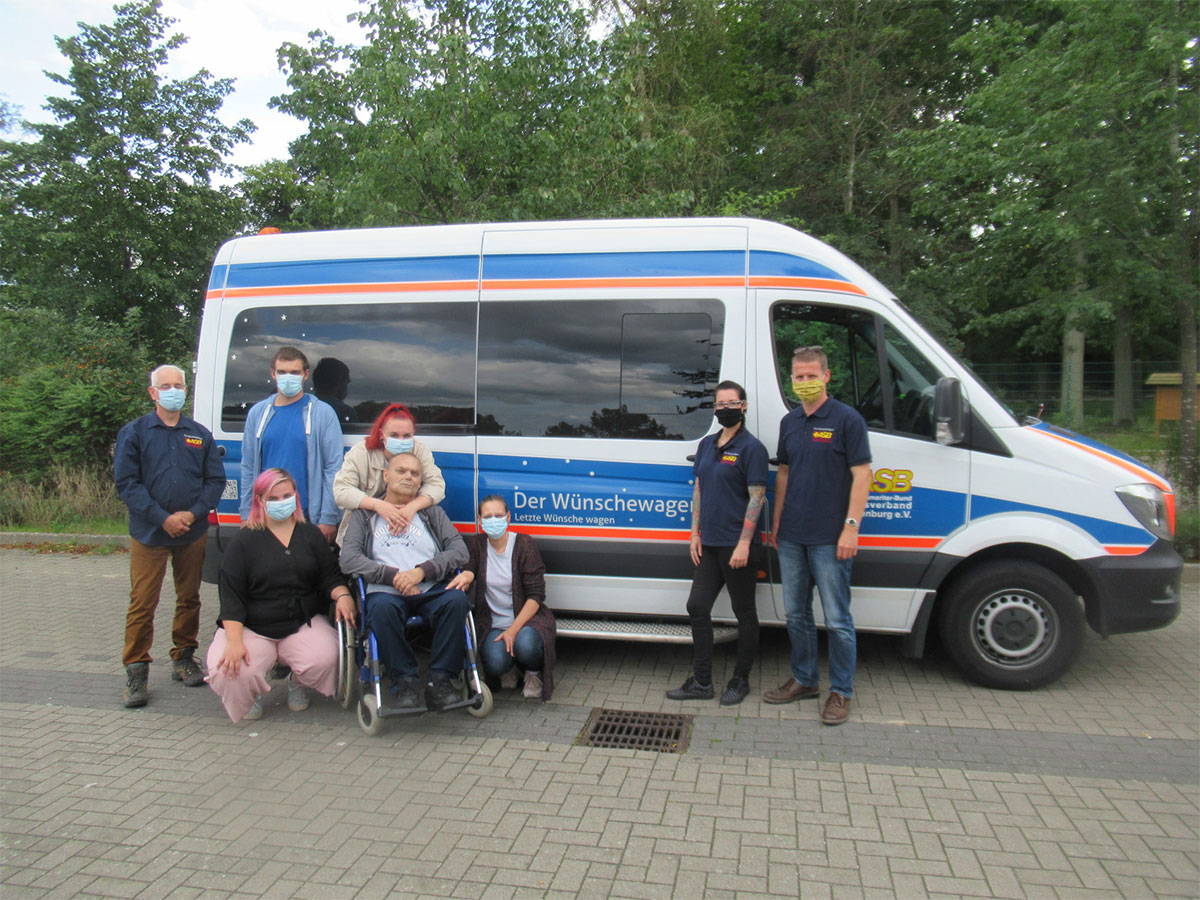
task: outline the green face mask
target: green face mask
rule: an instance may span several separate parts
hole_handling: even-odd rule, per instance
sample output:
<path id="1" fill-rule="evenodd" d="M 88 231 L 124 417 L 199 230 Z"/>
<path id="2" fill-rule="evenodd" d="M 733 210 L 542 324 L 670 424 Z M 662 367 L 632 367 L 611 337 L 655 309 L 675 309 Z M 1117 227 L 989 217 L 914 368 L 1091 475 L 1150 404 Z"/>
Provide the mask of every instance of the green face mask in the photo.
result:
<path id="1" fill-rule="evenodd" d="M 825 382 L 822 380 L 810 380 L 806 381 L 793 381 L 792 385 L 793 391 L 798 398 L 803 403 L 810 403 L 814 402 L 820 398 L 825 388 Z"/>

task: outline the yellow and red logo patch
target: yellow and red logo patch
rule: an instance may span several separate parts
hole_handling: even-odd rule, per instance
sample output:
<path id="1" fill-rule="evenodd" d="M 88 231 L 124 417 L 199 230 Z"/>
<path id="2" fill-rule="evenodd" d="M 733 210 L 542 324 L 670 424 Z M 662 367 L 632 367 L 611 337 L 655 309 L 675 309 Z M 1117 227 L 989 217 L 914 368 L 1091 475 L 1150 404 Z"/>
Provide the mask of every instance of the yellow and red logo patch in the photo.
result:
<path id="1" fill-rule="evenodd" d="M 721 462 L 725 464 L 733 464 L 737 462 L 738 458 L 737 454 L 731 454 L 727 453 L 722 455 Z"/>
<path id="2" fill-rule="evenodd" d="M 203 446 L 203 438 L 196 436 L 185 436 L 185 441 L 188 446 L 196 447 L 198 448 Z"/>
<path id="3" fill-rule="evenodd" d="M 812 440 L 815 442 L 830 442 L 833 436 L 833 430 L 814 430 L 812 433 Z"/>

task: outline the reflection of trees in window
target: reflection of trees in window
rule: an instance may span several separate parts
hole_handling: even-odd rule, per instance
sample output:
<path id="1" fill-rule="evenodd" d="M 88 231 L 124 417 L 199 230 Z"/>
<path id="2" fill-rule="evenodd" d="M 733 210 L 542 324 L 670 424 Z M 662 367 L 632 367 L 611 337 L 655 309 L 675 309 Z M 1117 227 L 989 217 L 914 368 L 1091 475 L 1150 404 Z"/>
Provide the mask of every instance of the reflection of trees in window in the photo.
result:
<path id="1" fill-rule="evenodd" d="M 545 432 L 545 436 L 558 437 L 590 437 L 636 439 L 684 440 L 683 435 L 669 433 L 666 427 L 646 414 L 637 413 L 631 414 L 623 407 L 615 409 L 604 409 L 592 412 L 590 423 L 582 425 L 573 425 L 564 421 L 548 427 Z"/>
<path id="2" fill-rule="evenodd" d="M 852 406 L 878 404 L 878 364 L 874 346 L 874 319 L 870 314 L 838 307 L 790 303 L 776 306 L 773 311 L 776 360 L 785 399 L 794 407 L 798 402 L 791 388 L 792 360 L 795 348 L 819 344 L 827 355 L 831 375 L 828 390 L 830 395 Z"/>

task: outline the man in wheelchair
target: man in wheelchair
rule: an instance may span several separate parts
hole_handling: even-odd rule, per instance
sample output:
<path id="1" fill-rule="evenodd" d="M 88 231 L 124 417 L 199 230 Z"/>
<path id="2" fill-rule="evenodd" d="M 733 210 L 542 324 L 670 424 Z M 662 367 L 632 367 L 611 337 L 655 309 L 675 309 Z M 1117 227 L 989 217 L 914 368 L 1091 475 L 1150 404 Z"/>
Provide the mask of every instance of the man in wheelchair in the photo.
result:
<path id="1" fill-rule="evenodd" d="M 433 632 L 424 704 L 431 710 L 441 710 L 460 698 L 449 680 L 462 671 L 464 664 L 464 627 L 471 602 L 463 591 L 446 587 L 447 580 L 469 559 L 466 544 L 439 505 L 420 511 L 403 531 L 369 510 L 351 510 L 341 549 L 340 566 L 348 576 L 361 576 L 366 584 L 366 626 L 374 633 L 381 661 L 390 677 L 395 704 L 399 708 L 421 707 L 419 663 L 405 637 L 405 623 L 410 616 L 421 615 Z M 416 497 L 422 482 L 422 463 L 413 454 L 398 454 L 391 459 L 384 474 L 387 502 L 401 507 Z"/>

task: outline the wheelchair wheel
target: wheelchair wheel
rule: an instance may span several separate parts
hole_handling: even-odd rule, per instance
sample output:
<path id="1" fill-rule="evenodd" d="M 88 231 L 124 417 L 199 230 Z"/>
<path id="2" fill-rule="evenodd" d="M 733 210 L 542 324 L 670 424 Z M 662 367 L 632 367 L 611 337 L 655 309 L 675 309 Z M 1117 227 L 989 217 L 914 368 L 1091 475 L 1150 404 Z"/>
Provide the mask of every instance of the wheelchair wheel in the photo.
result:
<path id="1" fill-rule="evenodd" d="M 373 736 L 378 735 L 382 728 L 383 721 L 378 712 L 378 706 L 376 697 L 369 693 L 362 696 L 357 705 L 358 719 L 360 726 L 366 734 Z"/>
<path id="2" fill-rule="evenodd" d="M 475 705 L 467 708 L 470 715 L 480 719 L 490 714 L 494 706 L 494 701 L 492 693 L 489 687 L 485 684 L 481 683 L 481 694 L 477 697 Z M 469 685 L 463 692 L 469 691 Z"/>
<path id="3" fill-rule="evenodd" d="M 338 639 L 338 679 L 335 697 L 343 709 L 349 709 L 356 704 L 361 694 L 361 682 L 356 659 L 357 634 L 354 626 L 348 622 L 340 621 L 337 623 Z"/>

